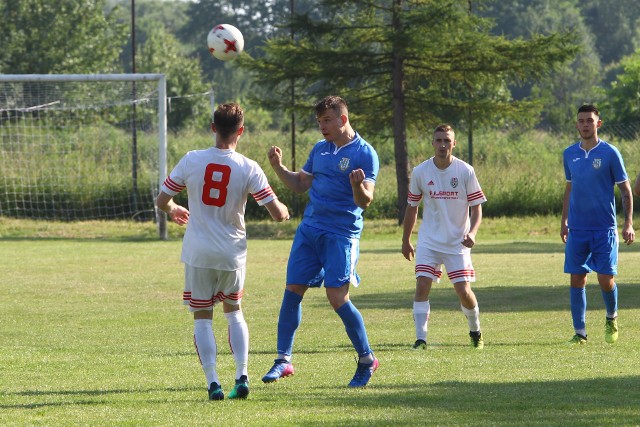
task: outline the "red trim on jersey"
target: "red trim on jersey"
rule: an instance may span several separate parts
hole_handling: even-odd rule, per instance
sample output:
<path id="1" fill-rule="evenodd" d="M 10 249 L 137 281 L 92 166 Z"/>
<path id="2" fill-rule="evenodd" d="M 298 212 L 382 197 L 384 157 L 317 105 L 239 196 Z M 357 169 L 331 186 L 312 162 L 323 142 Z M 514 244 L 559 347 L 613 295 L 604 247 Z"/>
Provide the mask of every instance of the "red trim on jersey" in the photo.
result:
<path id="1" fill-rule="evenodd" d="M 176 192 L 180 192 L 187 186 L 177 184 L 175 181 L 171 180 L 172 179 L 168 176 L 164 181 L 164 185 L 169 189 Z"/>
<path id="2" fill-rule="evenodd" d="M 257 192 L 252 194 L 252 195 L 257 202 L 258 202 L 264 199 L 273 195 L 274 195 L 274 193 L 271 187 L 269 186 Z"/>
<path id="3" fill-rule="evenodd" d="M 419 202 L 421 199 L 422 201 L 422 194 L 419 194 L 417 195 L 410 192 L 408 194 L 408 199 L 407 197 L 408 202 Z"/>
<path id="4" fill-rule="evenodd" d="M 485 197 L 482 191 L 476 191 L 478 192 L 471 193 L 467 195 L 467 201 L 470 202 L 477 200 L 482 199 Z"/>

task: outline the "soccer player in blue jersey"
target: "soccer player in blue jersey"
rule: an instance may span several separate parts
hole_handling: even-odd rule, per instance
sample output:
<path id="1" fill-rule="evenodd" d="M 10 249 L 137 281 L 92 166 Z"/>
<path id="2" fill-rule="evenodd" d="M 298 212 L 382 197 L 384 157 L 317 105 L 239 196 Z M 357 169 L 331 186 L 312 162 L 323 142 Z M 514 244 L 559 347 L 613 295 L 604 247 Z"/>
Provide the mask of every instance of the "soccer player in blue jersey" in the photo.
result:
<path id="1" fill-rule="evenodd" d="M 575 334 L 569 342 L 573 344 L 587 344 L 586 320 L 586 274 L 595 270 L 606 308 L 605 339 L 606 343 L 614 343 L 618 338 L 617 310 L 618 290 L 614 277 L 617 273 L 618 249 L 618 237 L 614 191 L 616 184 L 620 190 L 624 216 L 622 235 L 624 242 L 628 245 L 634 241 L 635 235 L 632 222 L 633 204 L 631 188 L 622 157 L 617 148 L 598 138 L 597 132 L 602 123 L 598 109 L 592 105 L 583 105 L 578 109 L 576 126 L 582 139 L 564 150 L 563 159 L 566 181 L 560 233 L 562 241 L 566 242 L 564 272 L 570 274 L 570 304 Z"/>
<path id="2" fill-rule="evenodd" d="M 350 300 L 349 291 L 350 285 L 358 286 L 360 278 L 356 272 L 356 265 L 359 254 L 359 240 L 363 226 L 363 210 L 369 206 L 373 200 L 375 181 L 380 167 L 376 151 L 350 125 L 346 101 L 337 96 L 327 96 L 315 105 L 317 123 L 324 138 L 313 147 L 301 171 L 289 171 L 282 163 L 282 150 L 278 147 L 271 147 L 268 154 L 270 163 L 281 181 L 292 191 L 302 193 L 309 190 L 309 201 L 293 241 L 287 267 L 286 286 L 279 315 L 277 330 L 277 357 L 273 366 L 262 379 L 266 384 L 295 373 L 291 361 L 294 336 L 301 321 L 302 313 L 301 302 L 306 291 L 311 287 L 320 287 L 323 282 L 329 303 L 344 323 L 347 334 L 359 356 L 356 372 L 348 387 L 365 387 L 379 364 L 370 347 L 362 315 Z"/>

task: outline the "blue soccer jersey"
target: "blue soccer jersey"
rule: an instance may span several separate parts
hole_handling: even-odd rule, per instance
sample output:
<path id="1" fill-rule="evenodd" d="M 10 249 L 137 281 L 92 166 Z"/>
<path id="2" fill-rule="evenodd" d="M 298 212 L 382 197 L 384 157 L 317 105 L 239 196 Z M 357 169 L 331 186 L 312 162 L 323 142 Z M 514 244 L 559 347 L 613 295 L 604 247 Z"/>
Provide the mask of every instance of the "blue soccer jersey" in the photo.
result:
<path id="1" fill-rule="evenodd" d="M 379 169 L 379 160 L 375 149 L 357 133 L 350 143 L 338 148 L 334 143 L 323 140 L 317 143 L 312 149 L 302 171 L 314 177 L 309 193 L 309 202 L 305 210 L 303 222 L 317 228 L 349 237 L 359 237 L 363 227 L 363 209 L 356 205 L 353 198 L 353 191 L 350 183 L 349 174 L 355 169 L 363 169 L 365 176 L 365 181 L 375 182 Z"/>
<path id="2" fill-rule="evenodd" d="M 628 180 L 623 160 L 617 148 L 599 139 L 598 144 L 588 152 L 581 147 L 580 142 L 573 144 L 564 150 L 563 159 L 566 180 L 571 183 L 571 188 L 568 219 L 568 228 L 576 230 L 603 230 L 616 228 L 616 210 L 614 189 L 615 185 Z"/>

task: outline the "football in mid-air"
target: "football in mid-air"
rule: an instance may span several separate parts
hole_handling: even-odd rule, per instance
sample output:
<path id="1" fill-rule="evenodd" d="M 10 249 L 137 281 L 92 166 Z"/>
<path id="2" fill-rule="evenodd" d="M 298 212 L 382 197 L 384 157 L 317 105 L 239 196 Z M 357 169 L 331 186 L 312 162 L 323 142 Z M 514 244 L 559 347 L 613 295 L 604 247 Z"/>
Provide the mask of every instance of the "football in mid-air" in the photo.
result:
<path id="1" fill-rule="evenodd" d="M 209 33 L 207 39 L 208 48 L 211 54 L 216 58 L 223 61 L 228 61 L 234 59 L 243 51 L 244 45 L 244 39 L 242 33 L 234 26 L 227 24 L 221 24 L 213 27 L 213 28 Z"/>

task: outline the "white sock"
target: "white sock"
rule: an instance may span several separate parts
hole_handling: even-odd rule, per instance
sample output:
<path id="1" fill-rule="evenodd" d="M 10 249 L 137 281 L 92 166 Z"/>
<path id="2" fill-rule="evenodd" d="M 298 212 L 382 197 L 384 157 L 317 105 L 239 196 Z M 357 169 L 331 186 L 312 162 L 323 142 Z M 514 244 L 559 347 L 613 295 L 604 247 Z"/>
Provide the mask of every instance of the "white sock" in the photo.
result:
<path id="1" fill-rule="evenodd" d="M 419 302 L 414 300 L 413 305 L 413 315 L 416 334 L 416 339 L 420 339 L 426 342 L 428 327 L 428 323 L 430 311 L 430 305 L 429 301 Z"/>
<path id="2" fill-rule="evenodd" d="M 229 327 L 229 342 L 236 366 L 236 379 L 239 379 L 243 375 L 248 375 L 248 368 L 249 334 L 247 324 L 240 309 L 229 313 L 224 314 L 227 320 Z"/>
<path id="3" fill-rule="evenodd" d="M 207 388 L 213 382 L 220 384 L 216 370 L 216 363 L 217 349 L 215 337 L 212 328 L 212 319 L 196 319 L 194 322 L 194 342 L 207 382 Z"/>
<path id="4" fill-rule="evenodd" d="M 469 329 L 470 331 L 475 332 L 481 331 L 480 330 L 479 309 L 477 304 L 473 309 L 468 309 L 461 305 L 461 308 L 468 321 Z"/>

